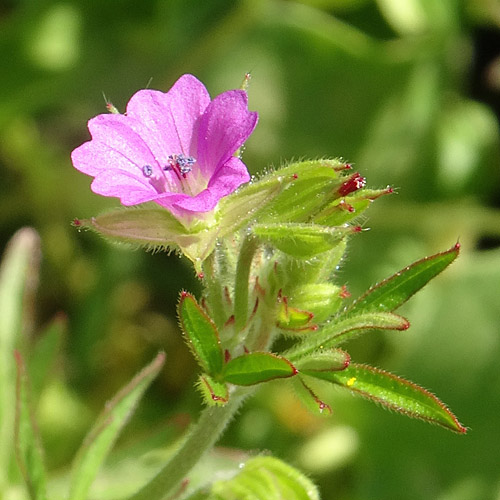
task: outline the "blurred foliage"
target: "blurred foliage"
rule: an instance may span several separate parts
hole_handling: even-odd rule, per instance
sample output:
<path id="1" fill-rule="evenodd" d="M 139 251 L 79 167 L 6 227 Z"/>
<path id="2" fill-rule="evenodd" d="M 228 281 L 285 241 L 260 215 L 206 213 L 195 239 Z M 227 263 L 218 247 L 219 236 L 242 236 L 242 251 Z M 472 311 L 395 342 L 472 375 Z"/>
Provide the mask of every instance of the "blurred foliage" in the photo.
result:
<path id="1" fill-rule="evenodd" d="M 500 112 L 500 6 L 497 0 L 214 0 L 206 3 L 193 0 L 97 1 L 5 0 L 0 7 L 0 235 L 2 247 L 19 226 L 32 225 L 41 235 L 43 257 L 35 320 L 23 332 L 33 340 L 57 313 L 65 313 L 68 323 L 61 356 L 38 400 L 38 415 L 50 469 L 61 473 L 104 402 L 160 349 L 167 351 L 167 365 L 123 438 L 122 447 L 139 451 L 167 445 L 186 426 L 186 414 L 195 417 L 201 401 L 193 388 L 195 365 L 180 338 L 174 313 L 179 290 L 200 291 L 190 267 L 176 256 L 150 255 L 110 246 L 91 234 L 77 232 L 70 224 L 73 217 L 90 217 L 118 203 L 90 193 L 89 179 L 71 168 L 70 151 L 88 138 L 85 121 L 105 110 L 103 95 L 122 111 L 134 91 L 147 86 L 165 90 L 183 73 L 193 73 L 205 83 L 213 95 L 239 86 L 245 72 L 251 71 L 250 108 L 261 113 L 258 128 L 247 144 L 244 159 L 253 173 L 288 159 L 343 156 L 367 176 L 370 187 L 396 186 L 398 194 L 380 201 L 369 211 L 367 222 L 373 229 L 354 240 L 338 279 L 356 293 L 415 259 L 448 248 L 459 238 L 464 251 L 456 264 L 405 307 L 413 326 L 407 333 L 374 334 L 369 342 L 349 347 L 355 360 L 379 364 L 434 390 L 472 430 L 463 438 L 388 413 L 339 393 L 330 394 L 334 415 L 329 421 L 312 417 L 278 384 L 271 384 L 245 409 L 224 438 L 223 445 L 245 449 L 268 450 L 305 470 L 319 483 L 324 500 L 385 498 L 457 500 L 496 499 L 500 493 L 499 407 L 500 305 L 500 164 L 498 120 Z M 138 475 L 144 463 L 136 461 Z"/>

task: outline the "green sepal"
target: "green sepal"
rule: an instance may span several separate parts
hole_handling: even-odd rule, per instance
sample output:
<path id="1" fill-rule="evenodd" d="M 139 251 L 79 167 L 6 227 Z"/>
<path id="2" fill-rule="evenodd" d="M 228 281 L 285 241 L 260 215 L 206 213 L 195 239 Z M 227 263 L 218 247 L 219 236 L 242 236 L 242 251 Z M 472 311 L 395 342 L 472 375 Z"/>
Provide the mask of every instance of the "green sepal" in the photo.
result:
<path id="1" fill-rule="evenodd" d="M 186 292 L 182 292 L 178 307 L 178 314 L 181 328 L 186 338 L 187 343 L 204 371 L 213 376 L 221 373 L 223 366 L 223 355 L 218 332 L 217 327 L 208 315 L 199 305 L 194 297 L 190 294 Z"/>
<path id="2" fill-rule="evenodd" d="M 23 358 L 19 352 L 15 350 L 15 357 L 17 368 L 16 400 L 15 427 L 14 431 L 16 456 L 19 468 L 24 478 L 31 500 L 44 500 L 47 498 L 46 489 L 47 476 L 43 460 L 43 452 L 37 432 L 37 427 L 34 421 L 31 408 L 29 383 L 27 370 Z"/>
<path id="3" fill-rule="evenodd" d="M 296 222 L 304 222 L 309 221 L 311 217 L 335 199 L 339 197 L 338 190 L 345 179 L 338 172 L 338 168 L 342 164 L 335 160 L 320 160 L 318 161 L 309 161 L 292 164 L 269 174 L 258 182 L 264 181 L 269 177 L 274 177 L 280 179 L 286 179 L 286 183 L 274 199 L 261 210 L 256 220 L 261 223 Z"/>
<path id="4" fill-rule="evenodd" d="M 360 216 L 370 205 L 373 201 L 383 195 L 392 193 L 394 191 L 390 188 L 376 190 L 363 188 L 343 198 L 336 199 L 313 218 L 313 222 L 317 224 L 331 226 L 338 226 L 347 223 Z"/>
<path id="5" fill-rule="evenodd" d="M 455 260 L 459 253 L 460 246 L 458 243 L 447 251 L 419 260 L 372 287 L 352 304 L 343 314 L 348 315 L 361 311 L 365 312 L 370 311 L 393 311 L 402 305 L 414 294 L 441 272 Z"/>
<path id="6" fill-rule="evenodd" d="M 321 323 L 329 317 L 336 313 L 343 303 L 341 292 L 341 288 L 328 282 L 326 283 L 319 283 L 302 285 L 294 289 L 293 293 L 289 298 L 288 302 L 289 306 L 309 311 L 314 315 L 314 319 L 316 323 Z"/>
<path id="7" fill-rule="evenodd" d="M 229 394 L 227 384 L 224 382 L 220 382 L 205 374 L 199 376 L 198 387 L 203 396 L 205 403 L 210 406 L 221 406 L 226 404 L 229 399 Z"/>
<path id="8" fill-rule="evenodd" d="M 73 224 L 76 228 L 90 229 L 114 242 L 129 244 L 153 250 L 179 250 L 195 264 L 198 272 L 200 264 L 214 250 L 217 233 L 217 228 L 200 219 L 188 229 L 165 208 L 152 204 L 146 204 L 138 207 L 128 208 L 122 208 L 87 219 L 75 219 Z"/>
<path id="9" fill-rule="evenodd" d="M 280 356 L 266 352 L 253 352 L 231 359 L 225 366 L 223 376 L 224 380 L 232 384 L 245 386 L 257 384 L 278 378 L 287 378 L 296 375 L 297 369 L 286 359 Z"/>
<path id="10" fill-rule="evenodd" d="M 252 227 L 252 232 L 262 240 L 272 245 L 286 254 L 299 259 L 310 259 L 316 255 L 330 250 L 337 246 L 343 238 L 354 230 L 351 226 L 333 227 L 328 227 L 311 224 L 291 223 L 268 223 L 266 224 L 254 224 Z"/>
<path id="11" fill-rule="evenodd" d="M 340 371 L 345 369 L 349 366 L 351 358 L 348 353 L 340 349 L 332 349 L 328 350 L 322 350 L 303 357 L 295 363 L 298 369 L 301 373 L 307 373 L 313 371 Z"/>
<path id="12" fill-rule="evenodd" d="M 304 327 L 310 329 L 314 326 L 314 330 L 317 326 L 311 324 L 314 314 L 308 311 L 289 306 L 287 297 L 283 297 L 278 312 L 277 326 L 283 329 L 291 330 L 304 329 Z"/>
<path id="13" fill-rule="evenodd" d="M 362 333 L 380 329 L 385 330 L 405 330 L 409 328 L 409 323 L 407 319 L 394 313 L 384 312 L 370 312 L 363 314 L 358 314 L 354 316 L 342 317 L 321 325 L 317 332 L 310 333 L 304 337 L 302 341 L 295 346 L 284 352 L 284 355 L 294 363 L 304 357 L 325 349 L 329 349 L 355 337 Z"/>
<path id="14" fill-rule="evenodd" d="M 437 424 L 459 433 L 464 433 L 468 430 L 461 424 L 453 413 L 433 394 L 415 384 L 388 372 L 370 366 L 357 364 L 351 364 L 345 370 L 338 372 L 311 372 L 306 374 L 316 378 L 328 381 L 339 385 L 376 402 L 390 409 L 409 416 Z"/>
<path id="15" fill-rule="evenodd" d="M 303 405 L 312 413 L 319 416 L 331 416 L 333 412 L 331 407 L 317 396 L 311 387 L 303 381 L 303 377 L 298 376 L 291 379 L 291 382 L 297 396 Z"/>
<path id="16" fill-rule="evenodd" d="M 228 480 L 219 480 L 213 484 L 211 493 L 208 497 L 209 500 L 233 500 L 237 499 L 256 500 L 319 500 L 319 494 L 315 485 L 301 472 L 289 465 L 273 457 L 267 456 L 258 456 L 247 461 L 239 474 Z"/>
<path id="17" fill-rule="evenodd" d="M 118 436 L 137 406 L 138 402 L 151 383 L 157 376 L 165 361 L 165 353 L 159 353 L 155 359 L 139 373 L 108 402 L 92 428 L 85 438 L 81 447 L 77 453 L 73 463 L 71 479 L 69 500 L 87 500 L 89 489 L 98 472 L 100 467 L 106 458 Z"/>

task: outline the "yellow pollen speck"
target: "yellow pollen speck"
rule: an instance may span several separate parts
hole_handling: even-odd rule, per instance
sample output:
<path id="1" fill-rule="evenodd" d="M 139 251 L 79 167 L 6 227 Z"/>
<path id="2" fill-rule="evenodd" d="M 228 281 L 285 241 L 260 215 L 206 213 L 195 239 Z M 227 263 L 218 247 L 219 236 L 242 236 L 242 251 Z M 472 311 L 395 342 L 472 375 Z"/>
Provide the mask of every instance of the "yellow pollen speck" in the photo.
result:
<path id="1" fill-rule="evenodd" d="M 356 377 L 351 377 L 346 383 L 347 386 L 350 387 L 355 383 L 356 379 Z"/>

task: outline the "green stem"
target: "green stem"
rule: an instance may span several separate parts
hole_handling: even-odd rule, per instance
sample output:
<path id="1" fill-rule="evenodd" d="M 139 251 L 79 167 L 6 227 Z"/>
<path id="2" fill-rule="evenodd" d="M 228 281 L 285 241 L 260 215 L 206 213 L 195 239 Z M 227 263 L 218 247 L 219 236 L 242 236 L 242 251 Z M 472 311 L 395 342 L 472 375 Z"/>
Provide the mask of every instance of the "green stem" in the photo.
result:
<path id="1" fill-rule="evenodd" d="M 252 262 L 258 243 L 256 238 L 252 236 L 247 236 L 243 241 L 240 251 L 236 271 L 234 298 L 234 314 L 235 322 L 234 327 L 236 332 L 240 332 L 245 326 L 247 321 L 248 311 L 249 279 Z"/>
<path id="2" fill-rule="evenodd" d="M 223 286 L 220 279 L 220 273 L 217 272 L 217 250 L 214 250 L 211 255 L 207 258 L 203 264 L 203 270 L 205 274 L 204 284 L 205 286 L 205 295 L 210 308 L 211 315 L 219 330 L 222 330 L 224 323 L 228 318 L 225 311 L 223 293 Z"/>
<path id="3" fill-rule="evenodd" d="M 181 446 L 154 478 L 137 492 L 128 498 L 128 500 L 163 500 L 174 495 L 187 475 L 203 456 L 208 451 L 213 447 L 230 421 L 238 410 L 245 398 L 253 392 L 256 388 L 237 388 L 230 396 L 229 402 L 224 406 L 218 406 L 208 407 L 204 409 L 197 423 L 192 426 Z"/>

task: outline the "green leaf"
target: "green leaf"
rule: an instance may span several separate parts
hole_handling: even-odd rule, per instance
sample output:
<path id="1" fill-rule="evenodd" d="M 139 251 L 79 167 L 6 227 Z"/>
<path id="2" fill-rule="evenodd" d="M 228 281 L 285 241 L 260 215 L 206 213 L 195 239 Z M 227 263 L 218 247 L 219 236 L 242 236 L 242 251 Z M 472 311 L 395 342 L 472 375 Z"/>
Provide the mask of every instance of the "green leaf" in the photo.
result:
<path id="1" fill-rule="evenodd" d="M 178 313 L 182 330 L 187 340 L 189 346 L 204 371 L 211 375 L 217 375 L 221 373 L 223 365 L 223 356 L 217 327 L 208 315 L 198 304 L 193 296 L 187 292 L 183 292 L 178 307 Z"/>
<path id="2" fill-rule="evenodd" d="M 364 314 L 358 314 L 354 316 L 342 316 L 324 324 L 315 333 L 309 333 L 300 343 L 286 351 L 284 355 L 293 362 L 297 362 L 304 357 L 316 353 L 316 352 L 336 346 L 362 333 L 376 329 L 397 330 L 405 330 L 409 328 L 409 323 L 404 317 L 388 312 L 372 312 Z"/>
<path id="3" fill-rule="evenodd" d="M 291 382 L 297 396 L 304 406 L 312 413 L 319 416 L 331 416 L 333 412 L 330 406 L 318 397 L 309 385 L 306 384 L 301 376 L 298 376 L 291 379 Z"/>
<path id="4" fill-rule="evenodd" d="M 346 352 L 340 349 L 331 349 L 329 350 L 324 350 L 302 357 L 296 364 L 296 365 L 300 372 L 307 371 L 338 371 L 346 369 L 350 363 L 350 355 Z"/>
<path id="5" fill-rule="evenodd" d="M 310 224 L 292 223 L 270 223 L 266 224 L 253 224 L 252 230 L 259 238 L 271 244 L 283 252 L 296 258 L 303 259 L 309 259 L 314 256 L 332 249 L 340 243 L 345 236 L 355 231 L 355 228 L 350 226 L 336 227 L 328 227 Z"/>
<path id="6" fill-rule="evenodd" d="M 8 480 L 9 464 L 12 452 L 15 415 L 15 407 L 16 367 L 13 355 L 16 345 L 26 340 L 21 337 L 22 330 L 26 323 L 25 314 L 27 284 L 37 283 L 38 263 L 40 252 L 40 242 L 37 234 L 32 228 L 22 228 L 14 235 L 7 245 L 0 269 L 0 444 L 0 492 L 4 491 Z"/>
<path id="7" fill-rule="evenodd" d="M 44 500 L 47 498 L 46 493 L 46 473 L 43 461 L 43 453 L 36 430 L 37 426 L 34 422 L 30 405 L 29 383 L 27 371 L 23 360 L 20 353 L 16 351 L 15 356 L 17 365 L 16 404 L 15 437 L 16 456 L 19 467 L 24 478 L 29 492 L 31 500 Z"/>
<path id="8" fill-rule="evenodd" d="M 130 383 L 120 390 L 112 400 L 108 402 L 84 441 L 73 462 L 69 500 L 86 500 L 88 496 L 88 491 L 100 468 L 119 434 L 133 412 L 139 400 L 147 388 L 158 374 L 164 363 L 165 353 L 159 353 L 155 359 L 132 379 Z"/>
<path id="9" fill-rule="evenodd" d="M 199 377 L 198 387 L 202 393 L 205 403 L 210 406 L 219 405 L 223 405 L 227 403 L 229 399 L 229 394 L 227 384 L 224 382 L 220 382 L 205 374 L 204 374 Z"/>
<path id="10" fill-rule="evenodd" d="M 379 311 L 392 311 L 399 307 L 433 278 L 441 272 L 457 258 L 460 246 L 458 243 L 447 251 L 419 260 L 369 289 L 366 293 L 356 300 L 343 314 L 348 315 L 356 312 Z"/>
<path id="11" fill-rule="evenodd" d="M 451 411 L 433 394 L 415 384 L 390 373 L 370 366 L 355 364 L 351 364 L 345 370 L 338 372 L 322 372 L 304 371 L 305 374 L 340 385 L 364 397 L 372 400 L 392 410 L 439 425 L 459 433 L 464 433 L 468 430 L 462 425 Z"/>
<path id="12" fill-rule="evenodd" d="M 225 367 L 223 376 L 226 381 L 233 384 L 246 386 L 260 383 L 279 378 L 285 378 L 294 376 L 297 372 L 296 368 L 286 359 L 280 356 L 271 353 L 263 352 L 253 352 L 235 358 L 229 361 Z"/>
<path id="13" fill-rule="evenodd" d="M 248 460 L 239 474 L 231 479 L 222 481 L 216 481 L 208 498 L 212 500 L 234 500 L 238 499 L 253 500 L 319 500 L 319 494 L 315 485 L 301 472 L 280 460 L 267 456 L 260 456 Z"/>

